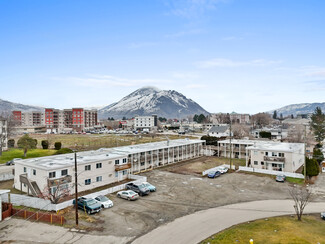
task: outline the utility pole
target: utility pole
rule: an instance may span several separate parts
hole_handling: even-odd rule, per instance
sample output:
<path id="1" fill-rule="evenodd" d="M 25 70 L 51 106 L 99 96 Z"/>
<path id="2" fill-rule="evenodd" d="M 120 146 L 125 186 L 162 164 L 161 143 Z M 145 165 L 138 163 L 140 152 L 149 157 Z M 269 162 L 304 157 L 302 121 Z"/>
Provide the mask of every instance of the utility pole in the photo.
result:
<path id="1" fill-rule="evenodd" d="M 232 169 L 232 143 L 231 145 L 232 139 L 232 123 L 230 115 L 229 114 L 230 122 L 230 169 Z"/>
<path id="2" fill-rule="evenodd" d="M 305 129 L 304 133 L 305 131 L 304 135 L 305 133 L 304 138 L 304 177 L 306 183 L 306 155 L 307 157 L 306 152 L 306 129 L 307 125 L 305 123 Z"/>
<path id="3" fill-rule="evenodd" d="M 77 175 L 77 158 L 76 151 L 74 152 L 75 164 L 75 214 L 76 226 L 78 226 L 78 190 Z"/>

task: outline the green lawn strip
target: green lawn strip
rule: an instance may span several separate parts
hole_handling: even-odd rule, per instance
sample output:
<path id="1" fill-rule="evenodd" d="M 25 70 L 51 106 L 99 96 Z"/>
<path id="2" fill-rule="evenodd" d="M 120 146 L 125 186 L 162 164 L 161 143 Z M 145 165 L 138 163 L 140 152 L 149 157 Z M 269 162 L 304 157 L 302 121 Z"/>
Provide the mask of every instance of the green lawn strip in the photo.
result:
<path id="1" fill-rule="evenodd" d="M 22 159 L 29 158 L 33 158 L 37 157 L 48 156 L 53 155 L 56 151 L 57 150 L 45 149 L 47 150 L 41 149 L 31 149 L 27 151 L 27 153 L 26 157 L 23 157 L 24 153 L 23 154 L 23 149 L 10 149 L 10 150 L 2 152 L 2 156 L 0 156 L 0 164 L 6 163 L 6 162 L 11 160 L 14 158 L 24 158 Z"/>
<path id="2" fill-rule="evenodd" d="M 287 216 L 281 217 L 277 217 L 266 219 L 262 219 L 237 225 L 228 229 L 218 233 L 200 243 L 204 244 L 213 244 L 242 243 L 249 243 L 250 238 L 254 240 L 254 243 L 283 244 L 303 244 L 316 243 L 325 244 L 325 222 L 317 215 L 304 215 L 301 221 L 297 221 L 296 217 Z"/>

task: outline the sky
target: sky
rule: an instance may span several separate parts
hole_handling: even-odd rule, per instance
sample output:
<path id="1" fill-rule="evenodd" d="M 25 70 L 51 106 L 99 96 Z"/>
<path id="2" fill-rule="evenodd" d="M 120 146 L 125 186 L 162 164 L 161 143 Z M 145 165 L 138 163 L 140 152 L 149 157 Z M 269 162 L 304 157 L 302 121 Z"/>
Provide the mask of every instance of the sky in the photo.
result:
<path id="1" fill-rule="evenodd" d="M 17 0 L 0 0 L 0 99 L 31 105 L 60 108 L 103 106 L 116 102 L 135 90 L 145 86 L 154 86 L 163 90 L 175 90 L 194 100 L 209 112 L 225 112 L 254 113 L 273 110 L 289 104 L 319 102 L 325 102 L 325 1 L 317 0 L 141 0 L 102 1 L 98 0 L 46 0 L 21 1 Z"/>

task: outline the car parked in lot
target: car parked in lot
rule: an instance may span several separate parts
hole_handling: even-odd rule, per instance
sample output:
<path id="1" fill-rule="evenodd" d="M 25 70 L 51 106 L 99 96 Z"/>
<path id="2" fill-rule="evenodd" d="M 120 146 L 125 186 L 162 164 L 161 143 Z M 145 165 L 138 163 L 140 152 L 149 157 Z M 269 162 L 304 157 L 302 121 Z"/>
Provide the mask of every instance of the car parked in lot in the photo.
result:
<path id="1" fill-rule="evenodd" d="M 227 173 L 228 172 L 228 168 L 224 166 L 220 166 L 217 168 L 218 172 L 219 170 L 221 174 Z"/>
<path id="2" fill-rule="evenodd" d="M 155 192 L 156 191 L 156 187 L 151 184 L 147 182 L 143 182 L 142 185 L 147 188 L 148 188 L 150 192 Z"/>
<path id="3" fill-rule="evenodd" d="M 78 208 L 79 208 L 87 212 L 87 214 L 97 213 L 100 212 L 101 208 L 101 204 L 97 203 L 97 201 L 91 198 L 80 197 L 77 202 Z M 73 204 L 75 205 L 75 200 L 73 200 Z"/>
<path id="4" fill-rule="evenodd" d="M 213 171 L 210 171 L 208 174 L 208 178 L 215 178 L 220 176 L 221 174 L 221 172 L 217 170 Z"/>
<path id="5" fill-rule="evenodd" d="M 125 191 L 120 191 L 117 193 L 117 197 L 129 200 L 129 201 L 133 200 L 137 200 L 139 198 L 139 194 L 138 194 L 135 192 L 131 190 L 123 190 Z"/>
<path id="6" fill-rule="evenodd" d="M 15 158 L 11 160 L 6 162 L 6 165 L 10 166 L 11 165 L 15 165 L 15 162 L 23 159 L 19 158 Z"/>
<path id="7" fill-rule="evenodd" d="M 285 182 L 286 178 L 286 176 L 281 174 L 279 175 L 277 175 L 276 178 L 276 182 Z"/>
<path id="8" fill-rule="evenodd" d="M 127 185 L 126 183 L 126 189 L 131 190 L 137 193 L 141 196 L 148 195 L 150 192 L 150 190 L 146 187 L 141 184 L 128 183 Z"/>
<path id="9" fill-rule="evenodd" d="M 325 220 L 325 212 L 321 212 L 321 215 L 320 215 L 323 220 Z"/>
<path id="10" fill-rule="evenodd" d="M 110 199 L 105 196 L 101 195 L 98 196 L 93 199 L 97 201 L 97 203 L 101 204 L 101 207 L 104 208 L 109 208 L 113 207 L 113 203 Z"/>

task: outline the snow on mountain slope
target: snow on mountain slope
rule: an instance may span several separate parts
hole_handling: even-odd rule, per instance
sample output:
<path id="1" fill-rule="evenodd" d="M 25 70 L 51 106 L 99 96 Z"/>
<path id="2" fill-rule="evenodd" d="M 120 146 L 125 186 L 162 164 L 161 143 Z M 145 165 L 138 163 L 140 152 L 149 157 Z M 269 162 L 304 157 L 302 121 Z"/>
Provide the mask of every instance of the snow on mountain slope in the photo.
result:
<path id="1" fill-rule="evenodd" d="M 24 104 L 15 103 L 0 99 L 0 114 L 3 113 L 10 113 L 10 112 L 15 110 L 28 111 L 38 111 L 43 109 L 43 108 L 35 106 L 23 105 Z"/>
<path id="2" fill-rule="evenodd" d="M 316 107 L 320 107 L 324 113 L 325 111 L 325 103 L 303 103 L 301 104 L 296 104 L 288 105 L 278 109 L 274 109 L 276 110 L 278 115 L 283 114 L 283 116 L 287 116 L 291 115 L 291 114 L 295 116 L 299 114 L 307 114 L 312 113 L 315 111 Z M 274 110 L 270 111 L 268 111 L 268 113 L 273 114 Z"/>
<path id="3" fill-rule="evenodd" d="M 179 92 L 172 90 L 160 90 L 154 87 L 144 87 L 135 91 L 123 98 L 118 102 L 110 105 L 99 110 L 99 117 L 102 118 L 112 117 L 117 118 L 127 117 L 129 118 L 133 117 L 137 115 L 149 115 L 156 114 L 160 117 L 173 118 L 183 118 L 189 115 L 200 114 L 207 114 L 209 113 L 199 105 L 192 100 L 187 98 Z"/>

